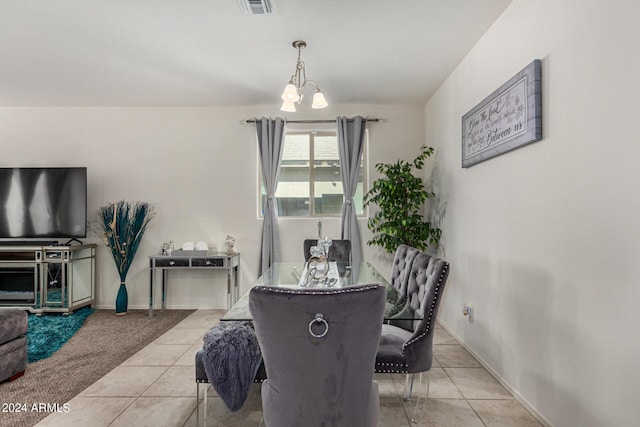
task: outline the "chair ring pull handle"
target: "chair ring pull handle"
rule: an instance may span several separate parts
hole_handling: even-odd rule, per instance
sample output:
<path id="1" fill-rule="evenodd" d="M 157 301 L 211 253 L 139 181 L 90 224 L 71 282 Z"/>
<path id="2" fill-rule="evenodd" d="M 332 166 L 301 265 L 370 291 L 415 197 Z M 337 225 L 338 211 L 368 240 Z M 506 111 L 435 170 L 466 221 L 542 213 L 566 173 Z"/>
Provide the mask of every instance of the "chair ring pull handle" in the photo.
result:
<path id="1" fill-rule="evenodd" d="M 317 313 L 314 318 L 309 324 L 309 334 L 316 338 L 320 338 L 324 337 L 327 333 L 329 328 L 328 324 L 321 313 Z M 312 330 L 312 325 L 315 323 L 323 323 L 325 327 L 325 329 L 323 333 L 319 334 L 315 334 Z"/>

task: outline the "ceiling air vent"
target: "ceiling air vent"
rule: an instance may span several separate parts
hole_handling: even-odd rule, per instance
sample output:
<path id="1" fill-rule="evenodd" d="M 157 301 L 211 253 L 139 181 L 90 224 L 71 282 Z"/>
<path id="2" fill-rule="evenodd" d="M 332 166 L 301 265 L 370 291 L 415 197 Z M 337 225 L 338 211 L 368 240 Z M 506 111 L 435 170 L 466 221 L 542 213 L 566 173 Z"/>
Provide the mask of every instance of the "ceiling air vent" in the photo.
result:
<path id="1" fill-rule="evenodd" d="M 271 0 L 237 0 L 242 13 L 246 15 L 259 14 L 270 14 L 274 12 L 273 1 Z"/>

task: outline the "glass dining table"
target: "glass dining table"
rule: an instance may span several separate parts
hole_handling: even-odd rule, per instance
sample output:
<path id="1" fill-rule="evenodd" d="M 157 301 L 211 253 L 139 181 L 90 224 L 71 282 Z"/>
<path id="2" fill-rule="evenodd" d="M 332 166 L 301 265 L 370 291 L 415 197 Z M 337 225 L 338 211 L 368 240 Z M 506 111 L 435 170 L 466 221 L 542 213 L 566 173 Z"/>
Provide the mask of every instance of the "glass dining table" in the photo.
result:
<path id="1" fill-rule="evenodd" d="M 316 290 L 341 288 L 355 285 L 376 283 L 385 287 L 387 292 L 387 300 L 384 317 L 385 320 L 395 319 L 400 320 L 416 320 L 422 318 L 416 313 L 407 307 L 405 298 L 401 297 L 398 293 L 374 267 L 369 262 L 355 263 L 350 265 L 331 263 L 331 269 L 327 275 L 329 279 L 321 282 L 308 280 L 304 262 L 279 262 L 273 264 L 265 273 L 256 280 L 252 286 L 267 286 L 282 287 L 294 289 L 312 289 Z M 249 308 L 249 290 L 224 314 L 220 321 L 251 321 L 252 317 Z"/>

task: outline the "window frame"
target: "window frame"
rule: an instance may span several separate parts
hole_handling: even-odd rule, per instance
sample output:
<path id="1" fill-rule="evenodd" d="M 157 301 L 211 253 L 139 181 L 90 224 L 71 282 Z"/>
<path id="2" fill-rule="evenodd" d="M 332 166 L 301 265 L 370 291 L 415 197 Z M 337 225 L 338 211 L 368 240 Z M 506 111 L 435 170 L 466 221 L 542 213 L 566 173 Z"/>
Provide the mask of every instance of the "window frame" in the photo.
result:
<path id="1" fill-rule="evenodd" d="M 331 214 L 325 213 L 319 214 L 315 214 L 315 175 L 314 158 L 315 160 L 314 140 L 316 136 L 334 136 L 336 139 L 336 143 L 338 143 L 337 129 L 326 129 L 297 129 L 285 132 L 285 138 L 289 135 L 309 135 L 309 197 L 308 201 L 309 209 L 309 215 L 304 216 L 296 215 L 279 215 L 280 218 L 308 219 L 329 218 L 340 218 L 342 213 Z M 368 178 L 369 174 L 368 155 L 368 128 L 364 136 L 362 156 L 362 165 L 361 169 L 363 188 L 363 195 L 367 193 L 368 189 Z M 258 218 L 264 218 L 262 200 L 263 177 L 260 160 L 258 157 L 258 179 L 257 204 Z M 361 214 L 356 214 L 357 218 L 364 218 L 368 217 L 368 207 L 363 205 L 363 210 Z M 343 192 L 343 203 L 344 201 L 344 190 Z"/>

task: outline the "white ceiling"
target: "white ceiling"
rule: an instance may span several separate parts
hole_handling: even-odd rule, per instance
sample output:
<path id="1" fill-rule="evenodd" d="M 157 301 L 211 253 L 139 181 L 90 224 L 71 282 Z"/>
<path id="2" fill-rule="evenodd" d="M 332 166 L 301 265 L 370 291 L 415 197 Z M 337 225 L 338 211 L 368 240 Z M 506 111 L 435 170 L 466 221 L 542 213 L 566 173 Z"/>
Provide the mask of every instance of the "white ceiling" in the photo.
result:
<path id="1" fill-rule="evenodd" d="M 0 0 L 0 106 L 138 106 L 221 105 L 228 106 L 278 103 L 282 89 L 295 70 L 297 51 L 290 44 L 297 39 L 305 40 L 309 46 L 301 52 L 307 68 L 307 77 L 317 81 L 330 103 L 424 104 L 512 0 L 274 0 L 276 11 L 273 15 L 242 15 L 236 0 Z"/>

